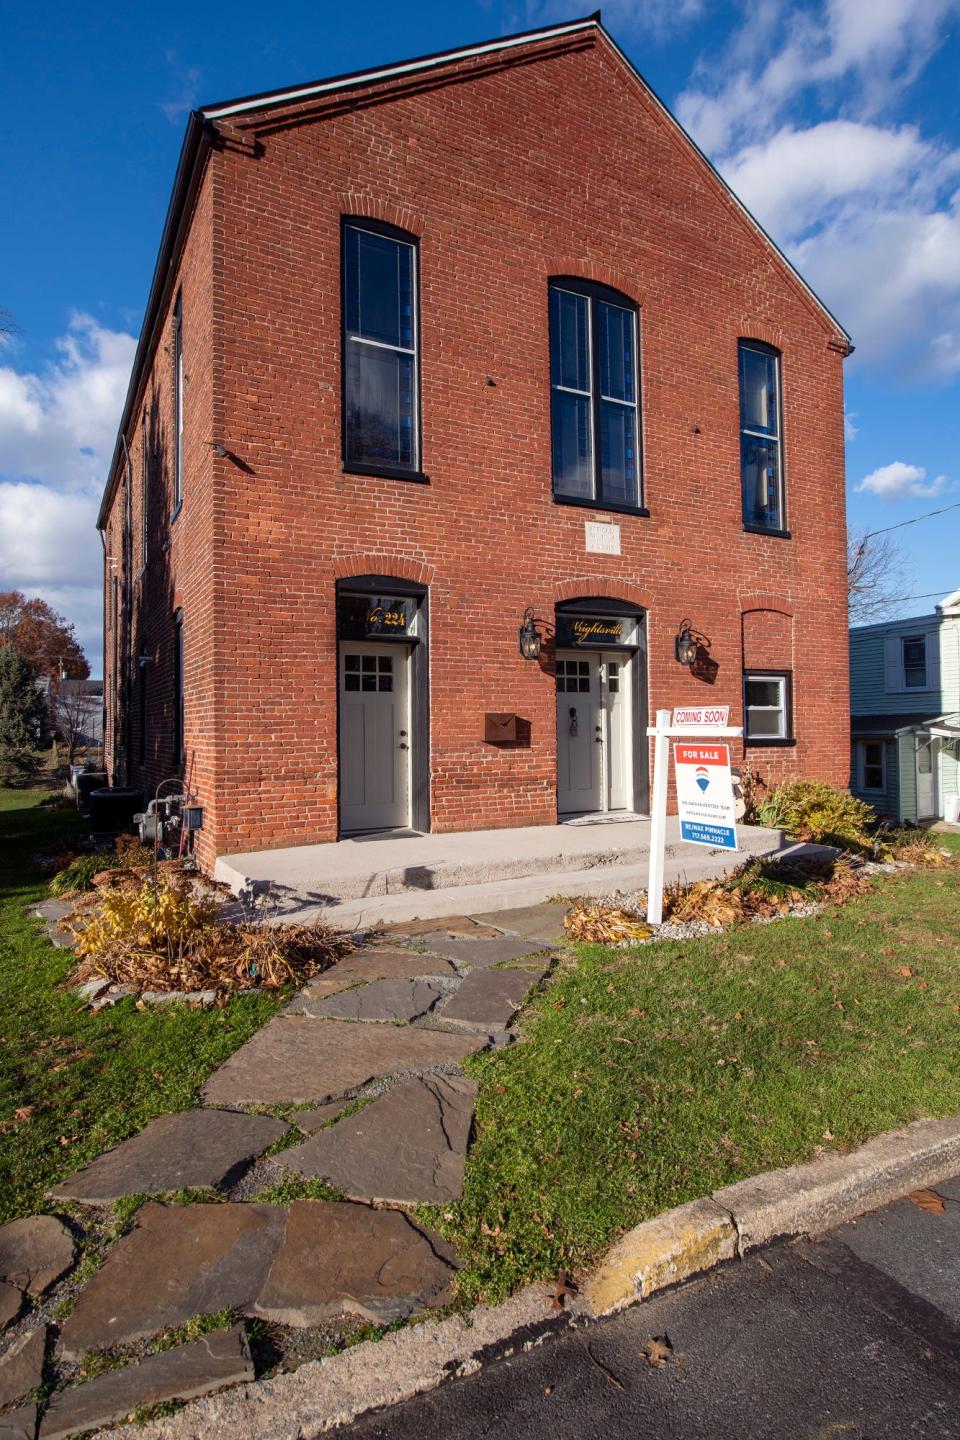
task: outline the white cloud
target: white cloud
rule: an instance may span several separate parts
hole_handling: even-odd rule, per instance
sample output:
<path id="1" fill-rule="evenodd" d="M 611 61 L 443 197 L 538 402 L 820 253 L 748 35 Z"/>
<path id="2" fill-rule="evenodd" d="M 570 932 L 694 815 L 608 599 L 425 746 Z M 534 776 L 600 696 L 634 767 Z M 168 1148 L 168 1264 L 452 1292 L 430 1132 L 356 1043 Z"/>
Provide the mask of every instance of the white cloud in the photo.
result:
<path id="1" fill-rule="evenodd" d="M 927 483 L 925 467 L 894 461 L 871 472 L 855 487 L 858 492 L 871 493 L 888 500 L 911 498 L 929 498 L 940 493 L 946 483 L 947 476 L 941 475 Z"/>
<path id="2" fill-rule="evenodd" d="M 102 547 L 95 528 L 99 500 L 115 438 L 136 344 L 133 336 L 107 329 L 86 314 L 72 315 L 67 333 L 57 341 L 58 360 L 41 372 L 21 372 L 9 364 L 0 366 L 0 588 L 16 588 L 46 599 L 74 622 L 94 669 L 99 669 Z"/>
<path id="3" fill-rule="evenodd" d="M 171 124 L 179 124 L 198 102 L 201 71 L 198 67 L 182 65 L 174 51 L 167 51 L 165 58 L 171 71 L 172 89 L 170 96 L 159 104 L 159 108 Z"/>
<path id="4" fill-rule="evenodd" d="M 845 411 L 844 416 L 844 434 L 846 442 L 851 443 L 855 440 L 859 433 L 859 427 L 854 423 L 857 417 L 857 412 L 851 411 Z"/>
<path id="5" fill-rule="evenodd" d="M 960 0 L 826 0 L 814 13 L 808 10 L 787 14 L 783 4 L 770 0 L 749 17 L 723 52 L 698 65 L 692 85 L 678 98 L 677 116 L 706 150 L 724 152 L 766 133 L 804 92 L 815 90 L 821 94 L 843 87 L 842 102 L 856 105 L 864 116 L 878 113 L 914 81 L 936 48 L 945 21 L 960 12 Z M 760 60 L 775 36 L 781 44 L 763 64 Z"/>

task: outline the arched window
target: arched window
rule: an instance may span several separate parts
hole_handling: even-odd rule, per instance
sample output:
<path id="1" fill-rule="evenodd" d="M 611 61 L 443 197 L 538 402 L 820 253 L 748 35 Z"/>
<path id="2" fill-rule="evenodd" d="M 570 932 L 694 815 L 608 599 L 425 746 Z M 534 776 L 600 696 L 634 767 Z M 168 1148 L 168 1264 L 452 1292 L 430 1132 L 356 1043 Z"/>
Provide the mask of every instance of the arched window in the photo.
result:
<path id="1" fill-rule="evenodd" d="M 343 415 L 344 463 L 347 470 L 412 479 L 420 478 L 419 369 L 417 244 L 413 237 L 390 226 L 364 219 L 343 220 Z"/>
<path id="2" fill-rule="evenodd" d="M 745 529 L 784 534 L 786 530 L 782 446 L 781 359 L 776 349 L 760 341 L 741 339 L 738 346 L 740 413 L 741 471 L 743 522 Z"/>
<path id="3" fill-rule="evenodd" d="M 642 485 L 639 407 L 639 343 L 637 308 L 620 293 L 584 280 L 560 278 L 549 281 L 552 457 L 553 491 L 558 501 L 638 511 L 642 505 Z"/>

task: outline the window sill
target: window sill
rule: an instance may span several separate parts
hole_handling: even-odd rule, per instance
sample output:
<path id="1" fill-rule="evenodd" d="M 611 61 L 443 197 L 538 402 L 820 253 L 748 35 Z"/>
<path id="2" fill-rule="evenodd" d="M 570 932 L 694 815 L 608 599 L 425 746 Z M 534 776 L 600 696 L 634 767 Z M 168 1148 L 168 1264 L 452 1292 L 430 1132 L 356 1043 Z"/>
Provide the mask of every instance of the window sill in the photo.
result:
<path id="1" fill-rule="evenodd" d="M 743 529 L 745 533 L 755 534 L 787 540 L 792 539 L 792 532 L 786 529 L 777 529 L 744 522 Z"/>
<path id="2" fill-rule="evenodd" d="M 421 471 L 413 471 L 398 467 L 394 467 L 387 465 L 367 465 L 357 462 L 345 462 L 342 468 L 344 474 L 393 479 L 422 484 L 431 484 L 429 476 Z"/>
<path id="3" fill-rule="evenodd" d="M 745 735 L 744 740 L 745 747 L 780 748 L 791 748 L 797 745 L 796 737 L 782 738 L 752 738 Z"/>
<path id="4" fill-rule="evenodd" d="M 646 507 L 627 504 L 621 504 L 617 502 L 591 499 L 584 497 L 562 495 L 554 491 L 552 495 L 554 504 L 576 507 L 621 514 L 629 514 L 646 518 L 651 514 Z"/>

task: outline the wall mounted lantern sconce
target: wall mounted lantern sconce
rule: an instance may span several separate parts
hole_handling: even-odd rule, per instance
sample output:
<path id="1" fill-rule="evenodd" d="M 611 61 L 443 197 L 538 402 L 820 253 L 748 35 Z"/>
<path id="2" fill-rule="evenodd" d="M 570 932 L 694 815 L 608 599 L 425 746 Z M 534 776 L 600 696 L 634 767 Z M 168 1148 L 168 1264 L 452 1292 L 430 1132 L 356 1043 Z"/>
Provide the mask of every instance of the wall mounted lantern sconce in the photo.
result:
<path id="1" fill-rule="evenodd" d="M 141 669 L 145 669 L 147 665 L 154 663 L 155 657 L 148 653 L 142 652 L 137 655 L 137 664 Z"/>
<path id="2" fill-rule="evenodd" d="M 524 612 L 523 619 L 518 631 L 519 650 L 524 659 L 534 661 L 538 660 L 541 653 L 543 638 L 541 631 L 537 628 L 538 622 L 532 607 L 527 607 Z"/>
<path id="3" fill-rule="evenodd" d="M 698 643 L 698 638 L 689 619 L 683 619 L 680 623 L 679 629 L 675 639 L 675 658 L 681 664 L 689 668 L 693 665 L 697 657 Z"/>

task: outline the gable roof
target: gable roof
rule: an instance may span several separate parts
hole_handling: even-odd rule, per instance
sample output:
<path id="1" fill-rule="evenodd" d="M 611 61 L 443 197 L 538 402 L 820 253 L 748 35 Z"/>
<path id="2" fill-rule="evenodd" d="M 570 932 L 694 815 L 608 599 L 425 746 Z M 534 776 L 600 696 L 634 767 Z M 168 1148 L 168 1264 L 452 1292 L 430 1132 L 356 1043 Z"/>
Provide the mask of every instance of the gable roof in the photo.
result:
<path id="1" fill-rule="evenodd" d="M 309 83 L 202 106 L 190 114 L 180 156 L 117 438 L 97 522 L 98 529 L 105 527 L 114 481 L 124 449 L 124 438 L 139 398 L 146 365 L 163 311 L 166 291 L 172 279 L 209 148 L 216 134 L 236 134 L 232 122 L 307 100 L 380 83 L 398 82 L 418 74 L 428 75 L 470 59 L 518 49 L 546 41 L 591 34 L 600 37 L 651 98 L 669 124 L 712 174 L 732 203 L 797 285 L 847 355 L 855 349 L 850 335 L 738 196 L 602 24 L 599 10 L 584 18 L 518 33 L 498 39 L 439 52 L 369 70 L 353 72 Z"/>

